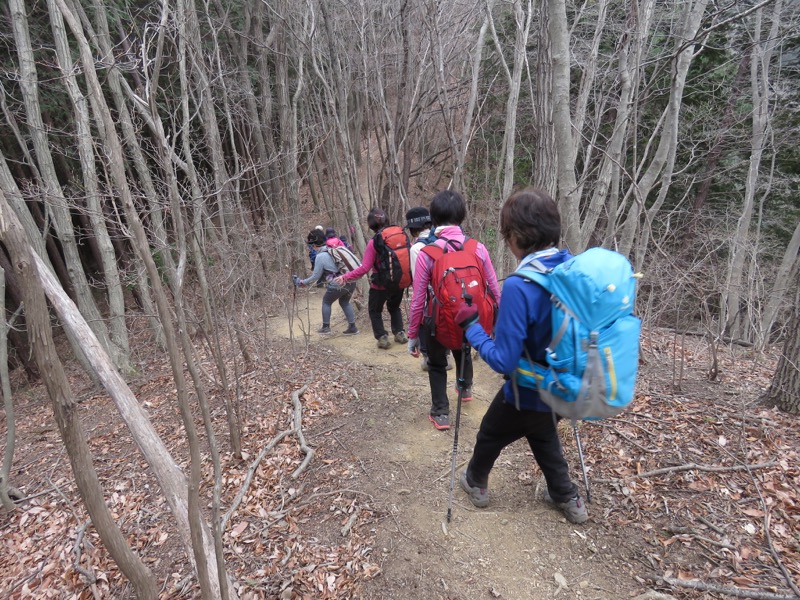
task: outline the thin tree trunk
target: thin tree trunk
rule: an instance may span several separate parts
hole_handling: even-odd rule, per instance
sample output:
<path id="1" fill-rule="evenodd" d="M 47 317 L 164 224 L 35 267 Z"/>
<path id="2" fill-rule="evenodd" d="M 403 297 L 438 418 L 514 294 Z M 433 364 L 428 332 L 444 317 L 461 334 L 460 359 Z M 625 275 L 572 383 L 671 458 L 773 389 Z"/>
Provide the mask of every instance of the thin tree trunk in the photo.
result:
<path id="1" fill-rule="evenodd" d="M 46 205 L 52 211 L 54 224 L 65 255 L 65 262 L 75 293 L 78 305 L 89 321 L 103 344 L 111 350 L 107 329 L 96 306 L 83 268 L 73 230 L 69 209 L 57 176 L 40 108 L 38 79 L 29 32 L 27 20 L 27 10 L 23 0 L 9 0 L 14 35 L 19 63 L 19 83 L 25 105 L 30 138 L 35 150 L 38 170 L 41 176 L 42 191 Z M 111 355 L 116 357 L 117 352 L 115 348 Z"/>
<path id="2" fill-rule="evenodd" d="M 784 345 L 772 383 L 765 396 L 767 403 L 778 407 L 783 411 L 796 414 L 800 412 L 800 267 L 795 269 L 796 275 L 795 279 L 796 291 L 791 317 Z"/>
<path id="3" fill-rule="evenodd" d="M 108 302 L 110 333 L 115 363 L 124 372 L 130 372 L 130 353 L 126 323 L 124 297 L 113 247 L 110 240 L 101 203 L 93 146 L 88 106 L 78 84 L 62 17 L 53 0 L 47 2 L 58 61 L 63 75 L 63 81 L 71 100 L 75 119 L 77 144 L 79 153 L 89 219 L 92 227 L 92 234 L 97 244 Z M 99 122 L 100 136 L 103 137 L 102 126 Z"/>
<path id="4" fill-rule="evenodd" d="M 557 198 L 561 211 L 563 237 L 574 254 L 584 249 L 580 234 L 579 198 L 575 173 L 575 158 L 570 108 L 570 63 L 569 34 L 565 0 L 547 0 L 548 28 L 552 66 L 552 95 L 554 134 L 556 147 L 558 182 Z"/>
<path id="5" fill-rule="evenodd" d="M 6 320 L 5 293 L 5 270 L 0 266 L 0 389 L 2 393 L 6 424 L 6 441 L 2 465 L 0 465 L 0 503 L 7 512 L 15 510 L 15 505 L 11 497 L 11 491 L 10 478 L 15 446 L 16 429 L 15 414 L 8 368 L 8 324 Z"/>
<path id="6" fill-rule="evenodd" d="M 756 11 L 750 67 L 751 82 L 752 118 L 750 156 L 741 213 L 731 243 L 730 258 L 724 295 L 720 322 L 730 337 L 748 339 L 750 331 L 746 324 L 740 307 L 741 299 L 744 294 L 743 284 L 746 253 L 746 243 L 750 230 L 755 204 L 761 160 L 768 141 L 767 130 L 770 119 L 770 91 L 769 68 L 776 41 L 782 6 L 782 0 L 777 0 L 773 8 L 772 23 L 767 39 L 762 41 L 762 8 Z"/>
<path id="7" fill-rule="evenodd" d="M 56 421 L 67 451 L 79 492 L 95 527 L 108 551 L 123 573 L 132 582 L 138 598 L 156 600 L 158 593 L 153 575 L 140 559 L 131 550 L 124 536 L 115 523 L 104 500 L 104 492 L 94 469 L 89 448 L 79 416 L 79 408 L 73 397 L 63 366 L 57 354 L 50 327 L 50 319 L 44 295 L 37 274 L 51 275 L 25 237 L 22 227 L 7 204 L 4 194 L 0 192 L 0 236 L 11 254 L 13 264 L 22 283 L 28 333 L 42 378 L 51 400 Z"/>
<path id="8" fill-rule="evenodd" d="M 183 507 L 175 506 L 175 514 L 188 554 L 193 557 L 201 588 L 206 598 L 217 599 L 222 598 L 219 582 L 221 577 L 226 577 L 225 573 L 218 572 L 213 543 L 209 539 L 207 527 L 202 518 L 199 503 L 199 488 L 201 477 L 201 460 L 198 437 L 190 404 L 183 368 L 183 359 L 192 360 L 190 355 L 182 357 L 175 335 L 170 307 L 160 279 L 160 275 L 150 252 L 148 240 L 134 205 L 124 170 L 122 146 L 118 137 L 94 67 L 94 59 L 79 22 L 66 5 L 64 0 L 56 1 L 77 42 L 96 118 L 102 119 L 106 129 L 105 150 L 108 155 L 112 178 L 116 186 L 133 239 L 133 247 L 144 263 L 151 281 L 160 318 L 164 326 L 165 339 L 177 391 L 178 405 L 187 437 L 190 455 L 190 476 L 186 496 L 180 495 L 188 500 L 188 512 L 184 512 Z"/>

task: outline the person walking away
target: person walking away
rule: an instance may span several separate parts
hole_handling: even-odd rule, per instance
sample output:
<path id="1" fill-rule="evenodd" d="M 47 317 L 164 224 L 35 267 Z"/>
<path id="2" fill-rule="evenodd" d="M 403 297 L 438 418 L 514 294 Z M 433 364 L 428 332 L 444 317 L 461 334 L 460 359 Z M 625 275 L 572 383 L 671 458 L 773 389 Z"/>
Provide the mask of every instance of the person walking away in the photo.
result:
<path id="1" fill-rule="evenodd" d="M 356 286 L 355 282 L 343 285 L 335 283 L 335 279 L 339 271 L 334 259 L 329 253 L 325 241 L 324 233 L 319 229 L 314 229 L 308 235 L 307 242 L 315 251 L 316 255 L 313 272 L 307 279 L 301 279 L 293 274 L 294 283 L 298 287 L 305 287 L 317 281 L 327 281 L 326 291 L 322 300 L 322 326 L 317 332 L 322 335 L 331 334 L 330 321 L 333 301 L 338 301 L 348 321 L 348 327 L 343 333 L 347 335 L 353 335 L 359 333 L 355 320 L 355 313 L 350 301 L 353 292 Z"/>
<path id="2" fill-rule="evenodd" d="M 378 348 L 383 349 L 389 349 L 392 345 L 383 321 L 383 311 L 385 306 L 389 314 L 391 330 L 395 341 L 399 343 L 406 343 L 408 339 L 406 335 L 401 307 L 403 288 L 389 288 L 374 281 L 382 268 L 380 257 L 376 247 L 376 241 L 388 224 L 388 218 L 382 209 L 375 207 L 369 211 L 367 218 L 368 228 L 376 234 L 369 241 L 366 246 L 361 267 L 339 276 L 334 280 L 339 286 L 355 281 L 369 272 L 373 273 L 368 294 L 368 312 L 372 329 Z"/>
<path id="3" fill-rule="evenodd" d="M 512 377 L 521 357 L 530 356 L 534 362 L 545 363 L 545 351 L 552 337 L 551 316 L 551 301 L 548 293 L 537 284 L 519 277 L 509 277 L 505 283 L 493 340 L 476 321 L 477 314 L 474 308 L 461 304 L 455 319 L 464 330 L 469 342 L 492 369 L 506 376 L 508 380 L 498 392 L 481 422 L 472 456 L 467 467 L 460 475 L 460 484 L 476 507 L 483 508 L 489 504 L 488 485 L 491 470 L 502 449 L 521 438 L 525 437 L 546 480 L 547 490 L 544 499 L 558 507 L 571 523 L 584 523 L 588 518 L 586 506 L 570 476 L 557 430 L 555 416 L 534 389 L 514 385 Z M 502 208 L 500 232 L 521 267 L 537 260 L 549 269 L 571 258 L 570 252 L 556 248 L 561 235 L 560 216 L 555 202 L 545 191 L 529 188 L 511 195 Z"/>
<path id="4" fill-rule="evenodd" d="M 351 251 L 353 250 L 347 241 L 345 237 L 337 236 L 335 229 L 332 227 L 328 227 L 325 231 L 326 242 L 325 242 L 328 247 L 344 247 Z"/>
<path id="5" fill-rule="evenodd" d="M 409 209 L 406 214 L 406 227 L 413 242 L 410 249 L 410 261 L 413 279 L 416 269 L 416 262 L 420 252 L 426 245 L 433 242 L 436 238 L 431 232 L 432 223 L 429 211 L 426 207 L 419 206 Z M 419 336 L 421 353 L 420 360 L 421 370 L 428 372 L 428 364 L 427 337 L 422 331 L 429 326 L 429 318 L 423 317 L 423 321 L 420 327 L 421 331 Z M 447 371 L 453 368 L 450 350 L 447 350 Z"/>
<path id="6" fill-rule="evenodd" d="M 447 349 L 437 338 L 430 328 L 423 327 L 423 315 L 426 303 L 431 301 L 429 289 L 433 289 L 432 275 L 434 259 L 421 248 L 416 264 L 408 334 L 408 353 L 417 357 L 421 346 L 420 335 L 425 335 L 428 355 L 428 371 L 431 394 L 431 405 L 429 419 L 437 430 L 449 430 L 449 402 L 447 394 Z M 466 203 L 459 193 L 449 190 L 445 190 L 435 195 L 431 202 L 430 213 L 436 239 L 432 244 L 446 252 L 454 247 L 462 248 L 467 239 L 460 226 L 466 216 Z M 477 243 L 475 250 L 476 262 L 480 265 L 483 278 L 488 286 L 488 291 L 499 301 L 500 290 L 495 271 L 488 251 L 483 244 Z M 456 392 L 462 391 L 462 402 L 472 401 L 473 366 L 470 352 L 463 353 L 460 348 L 451 350 L 455 361 L 456 373 L 461 373 L 461 362 L 464 361 L 463 376 L 463 391 L 456 388 Z"/>

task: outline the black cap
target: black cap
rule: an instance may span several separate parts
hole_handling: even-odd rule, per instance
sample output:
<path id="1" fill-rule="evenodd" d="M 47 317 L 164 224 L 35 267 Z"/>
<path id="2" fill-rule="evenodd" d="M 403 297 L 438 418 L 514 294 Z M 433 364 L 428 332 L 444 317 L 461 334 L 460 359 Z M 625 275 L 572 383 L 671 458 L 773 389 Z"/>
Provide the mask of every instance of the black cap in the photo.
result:
<path id="1" fill-rule="evenodd" d="M 307 243 L 316 246 L 320 246 L 325 245 L 325 236 L 322 230 L 314 229 L 309 232 L 307 239 Z"/>
<path id="2" fill-rule="evenodd" d="M 423 229 L 431 225 L 432 221 L 428 209 L 420 206 L 411 208 L 406 214 L 406 228 L 411 229 Z"/>

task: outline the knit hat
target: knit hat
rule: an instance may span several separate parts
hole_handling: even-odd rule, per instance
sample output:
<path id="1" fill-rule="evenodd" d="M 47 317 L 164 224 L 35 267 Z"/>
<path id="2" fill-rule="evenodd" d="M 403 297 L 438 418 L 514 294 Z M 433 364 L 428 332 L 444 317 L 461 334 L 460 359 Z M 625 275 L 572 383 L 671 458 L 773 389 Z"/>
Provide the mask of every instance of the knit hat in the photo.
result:
<path id="1" fill-rule="evenodd" d="M 314 246 L 321 246 L 325 245 L 325 236 L 323 232 L 319 229 L 315 228 L 309 232 L 307 239 L 307 243 Z"/>
<path id="2" fill-rule="evenodd" d="M 337 237 L 336 234 L 335 230 L 333 227 L 329 227 L 325 229 L 325 235 L 326 239 L 329 239 Z"/>
<path id="3" fill-rule="evenodd" d="M 427 208 L 419 206 L 420 207 L 414 207 L 407 211 L 406 216 L 406 229 L 422 230 L 431 225 L 431 219 L 430 214 Z"/>

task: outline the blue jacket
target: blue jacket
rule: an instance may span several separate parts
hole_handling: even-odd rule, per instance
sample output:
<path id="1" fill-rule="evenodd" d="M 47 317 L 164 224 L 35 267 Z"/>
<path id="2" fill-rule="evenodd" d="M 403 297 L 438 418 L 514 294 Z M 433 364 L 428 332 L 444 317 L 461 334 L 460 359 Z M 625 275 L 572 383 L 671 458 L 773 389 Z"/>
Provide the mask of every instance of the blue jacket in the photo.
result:
<path id="1" fill-rule="evenodd" d="M 489 337 L 478 322 L 467 329 L 466 334 L 469 343 L 478 350 L 481 357 L 494 371 L 510 377 L 516 368 L 520 358 L 524 356 L 523 343 L 534 361 L 545 364 L 546 348 L 552 339 L 551 314 L 551 304 L 549 293 L 537 284 L 512 275 L 505 280 L 495 330 L 495 339 Z M 550 412 L 550 408 L 541 400 L 536 390 L 518 386 L 520 409 L 542 412 Z M 552 268 L 573 256 L 567 251 L 562 249 L 554 254 L 539 259 L 547 268 Z M 504 384 L 503 390 L 506 402 L 516 406 L 514 386 L 510 380 Z"/>

